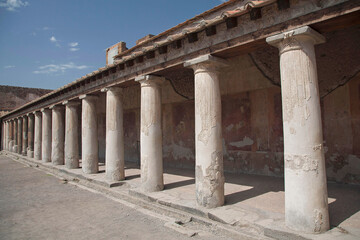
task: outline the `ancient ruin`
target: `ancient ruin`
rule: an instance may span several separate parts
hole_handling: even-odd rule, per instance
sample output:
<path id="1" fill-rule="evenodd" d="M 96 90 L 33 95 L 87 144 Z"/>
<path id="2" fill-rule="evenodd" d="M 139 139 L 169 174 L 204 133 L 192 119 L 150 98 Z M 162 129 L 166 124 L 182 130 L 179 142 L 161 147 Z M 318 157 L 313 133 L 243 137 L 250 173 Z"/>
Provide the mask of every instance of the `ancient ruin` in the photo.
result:
<path id="1" fill-rule="evenodd" d="M 269 0 L 259 1 L 230 0 L 162 33 L 145 37 L 129 50 L 123 41 L 107 50 L 106 66 L 14 110 L 2 117 L 2 149 L 56 165 L 65 165 L 67 169 L 82 168 L 83 174 L 105 174 L 108 181 L 121 181 L 127 178 L 124 169 L 128 162 L 141 165 L 142 192 L 162 191 L 164 187 L 164 167 L 194 169 L 196 178 L 194 194 L 198 205 L 207 208 L 216 208 L 225 204 L 224 185 L 224 172 L 284 177 L 285 187 L 285 225 L 292 230 L 309 233 L 322 233 L 330 229 L 327 181 L 335 181 L 342 184 L 360 185 L 360 44 L 360 2 L 347 0 L 324 1 Z M 105 173 L 99 173 L 99 164 L 105 164 Z"/>

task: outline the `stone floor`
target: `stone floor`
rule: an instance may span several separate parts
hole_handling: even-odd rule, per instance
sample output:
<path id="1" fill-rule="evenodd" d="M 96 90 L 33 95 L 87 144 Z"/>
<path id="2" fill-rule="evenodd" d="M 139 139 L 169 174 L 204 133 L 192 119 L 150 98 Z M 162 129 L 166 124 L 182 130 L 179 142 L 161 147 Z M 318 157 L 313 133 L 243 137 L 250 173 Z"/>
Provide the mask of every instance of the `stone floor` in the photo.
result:
<path id="1" fill-rule="evenodd" d="M 85 239 L 141 239 L 145 240 L 162 239 L 183 240 L 191 234 L 197 233 L 192 238 L 202 240 L 220 240 L 237 239 L 230 236 L 218 235 L 209 227 L 193 223 L 181 228 L 181 233 L 178 229 L 174 230 L 171 217 L 160 216 L 143 210 L 139 210 L 138 206 L 118 201 L 93 191 L 88 191 L 74 184 L 67 184 L 52 175 L 31 168 L 4 156 L 0 156 L 0 239 L 67 239 Z"/>
<path id="2" fill-rule="evenodd" d="M 311 235 L 294 233 L 294 232 L 284 227 L 284 186 L 282 178 L 244 174 L 225 174 L 226 181 L 225 186 L 225 196 L 226 202 L 224 206 L 211 210 L 200 207 L 196 205 L 195 196 L 195 188 L 194 171 L 182 169 L 165 168 L 164 177 L 165 188 L 162 192 L 148 193 L 144 193 L 138 188 L 140 185 L 140 170 L 134 165 L 127 164 L 125 172 L 126 176 L 125 181 L 115 183 L 110 183 L 105 180 L 104 165 L 99 165 L 100 173 L 84 175 L 81 169 L 68 170 L 63 166 L 56 166 L 56 168 L 79 177 L 90 179 L 90 181 L 109 186 L 113 184 L 112 190 L 122 192 L 127 191 L 132 195 L 153 201 L 178 209 L 210 218 L 214 220 L 232 225 L 235 229 L 248 228 L 252 228 L 256 231 L 265 231 L 267 236 L 281 238 L 285 238 L 293 236 L 298 236 L 310 239 L 360 239 L 360 186 L 348 185 L 332 183 L 328 183 L 329 207 L 331 223 L 332 229 L 325 234 Z M 43 165 L 53 167 L 50 162 Z"/>

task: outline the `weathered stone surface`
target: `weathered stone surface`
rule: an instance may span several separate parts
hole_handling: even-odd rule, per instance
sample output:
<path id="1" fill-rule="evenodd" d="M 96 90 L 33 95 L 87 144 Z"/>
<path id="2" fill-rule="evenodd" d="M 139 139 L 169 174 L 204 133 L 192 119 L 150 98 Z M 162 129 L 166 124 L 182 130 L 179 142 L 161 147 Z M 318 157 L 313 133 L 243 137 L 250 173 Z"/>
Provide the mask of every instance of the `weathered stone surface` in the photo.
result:
<path id="1" fill-rule="evenodd" d="M 35 123 L 34 128 L 34 158 L 37 160 L 41 160 L 42 156 L 42 116 L 41 112 L 37 111 L 35 113 L 34 111 L 35 120 L 34 118 Z"/>
<path id="2" fill-rule="evenodd" d="M 64 148 L 65 154 L 65 164 L 67 168 L 72 169 L 79 168 L 79 129 L 80 125 L 79 118 L 79 108 L 80 102 L 72 101 L 67 101 L 63 103 L 66 107 L 65 120 L 65 150 Z"/>
<path id="3" fill-rule="evenodd" d="M 64 108 L 64 107 L 60 105 L 56 105 L 51 107 L 52 113 L 52 143 L 51 160 L 52 164 L 57 165 L 64 165 L 64 152 L 65 130 Z"/>
<path id="4" fill-rule="evenodd" d="M 124 142 L 123 119 L 122 88 L 112 87 L 110 88 L 104 89 L 106 92 L 106 153 L 105 157 L 106 169 L 106 178 L 111 181 L 117 181 L 125 179 L 125 175 L 124 168 L 125 164 L 124 153 Z"/>
<path id="5" fill-rule="evenodd" d="M 147 75 L 136 78 L 136 81 L 139 81 L 141 85 L 141 130 L 140 135 L 141 157 L 141 172 L 142 190 L 149 192 L 158 191 L 162 190 L 164 186 L 163 181 L 163 169 L 162 146 L 162 128 L 161 119 L 162 115 L 161 106 L 161 85 L 164 81 L 164 78 Z"/>
<path id="6" fill-rule="evenodd" d="M 98 172 L 98 129 L 96 103 L 98 97 L 93 95 L 83 95 L 79 97 L 82 101 L 82 169 L 84 173 L 90 174 Z"/>
<path id="7" fill-rule="evenodd" d="M 51 149 L 52 137 L 52 121 L 51 110 L 46 108 L 42 108 L 44 109 L 41 109 L 42 115 L 42 137 L 41 144 L 42 142 L 41 151 L 41 158 L 43 162 L 51 162 L 51 153 L 52 147 Z"/>
<path id="8" fill-rule="evenodd" d="M 35 119 L 34 118 L 34 114 L 30 113 L 28 115 L 27 113 L 28 121 L 28 140 L 27 155 L 28 157 L 33 158 L 34 156 L 34 123 Z"/>
<path id="9" fill-rule="evenodd" d="M 213 208 L 224 204 L 224 186 L 223 163 L 222 133 L 221 112 L 221 98 L 219 82 L 219 68 L 228 65 L 225 60 L 216 58 L 210 55 L 206 55 L 199 58 L 191 60 L 185 63 L 185 67 L 189 67 L 193 68 L 195 76 L 195 136 L 196 158 L 196 195 L 198 204 L 209 208 Z"/>
<path id="10" fill-rule="evenodd" d="M 325 39 L 318 33 L 308 27 L 303 27 L 292 31 L 286 32 L 267 39 L 269 43 L 279 48 L 280 56 L 281 84 L 283 107 L 283 119 L 285 167 L 285 218 L 287 226 L 293 229 L 310 233 L 327 231 L 329 227 L 328 198 L 326 182 L 326 174 L 324 152 L 322 145 L 323 141 L 321 115 L 314 44 L 323 43 Z"/>
<path id="11" fill-rule="evenodd" d="M 45 89 L 31 88 L 20 87 L 8 86 L 0 85 L 0 116 L 4 115 L 10 111 L 15 109 L 31 101 L 32 101 L 41 96 L 52 91 L 52 90 Z"/>

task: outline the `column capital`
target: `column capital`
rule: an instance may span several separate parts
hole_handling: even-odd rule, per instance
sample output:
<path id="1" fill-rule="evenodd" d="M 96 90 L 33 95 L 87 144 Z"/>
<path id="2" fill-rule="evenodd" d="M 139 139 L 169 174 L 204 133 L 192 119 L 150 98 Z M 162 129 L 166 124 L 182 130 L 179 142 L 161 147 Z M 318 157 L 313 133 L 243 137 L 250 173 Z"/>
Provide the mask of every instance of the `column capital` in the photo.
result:
<path id="1" fill-rule="evenodd" d="M 217 71 L 222 67 L 228 66 L 228 61 L 224 59 L 210 55 L 211 54 L 207 54 L 196 58 L 189 60 L 184 63 L 184 67 L 191 68 L 195 71 L 201 69 L 205 71 Z"/>
<path id="2" fill-rule="evenodd" d="M 34 112 L 30 113 L 27 113 L 26 116 L 29 117 L 32 115 L 34 115 Z"/>
<path id="3" fill-rule="evenodd" d="M 42 108 L 40 111 L 43 113 L 49 112 L 51 110 L 48 108 Z"/>
<path id="4" fill-rule="evenodd" d="M 325 43 L 326 40 L 324 36 L 319 33 L 308 26 L 304 26 L 304 27 L 299 28 L 285 32 L 266 38 L 267 43 L 278 48 L 279 48 L 280 54 L 280 55 L 283 53 L 288 51 L 302 49 L 302 42 L 307 41 L 311 41 L 313 45 L 324 43 Z"/>
<path id="5" fill-rule="evenodd" d="M 67 100 L 63 102 L 62 101 L 62 105 L 68 106 L 72 107 L 70 106 L 78 106 L 82 103 L 80 101 L 74 100 Z"/>
<path id="6" fill-rule="evenodd" d="M 110 86 L 112 87 L 108 87 L 101 89 L 101 92 L 106 92 L 110 91 L 115 94 L 117 93 L 118 94 L 122 94 L 123 92 L 123 88 L 116 86 Z"/>
<path id="7" fill-rule="evenodd" d="M 139 82 L 141 85 L 141 87 L 158 86 L 158 87 L 165 82 L 165 77 L 158 76 L 152 75 L 143 75 L 141 76 L 137 76 L 135 79 L 135 81 Z"/>
<path id="8" fill-rule="evenodd" d="M 98 99 L 98 96 L 97 95 L 83 94 L 84 95 L 80 95 L 79 98 L 80 100 L 85 99 L 90 99 L 88 100 L 92 99 L 94 100 Z"/>
<path id="9" fill-rule="evenodd" d="M 34 111 L 33 113 L 35 116 L 38 115 L 36 116 L 41 115 L 41 111 L 37 110 L 39 111 Z"/>
<path id="10" fill-rule="evenodd" d="M 48 108 L 51 110 L 56 110 L 54 111 L 58 110 L 62 110 L 63 108 L 63 106 L 61 105 L 54 105 L 56 104 L 52 105 Z"/>

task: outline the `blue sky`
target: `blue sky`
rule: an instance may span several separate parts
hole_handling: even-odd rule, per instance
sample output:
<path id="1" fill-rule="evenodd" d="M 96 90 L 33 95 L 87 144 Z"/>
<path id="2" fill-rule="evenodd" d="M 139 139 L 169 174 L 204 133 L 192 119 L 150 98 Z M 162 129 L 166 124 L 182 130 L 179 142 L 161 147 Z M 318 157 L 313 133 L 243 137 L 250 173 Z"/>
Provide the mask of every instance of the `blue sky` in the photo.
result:
<path id="1" fill-rule="evenodd" d="M 167 0 L 40 0 L 0 0 L 0 85 L 4 85 L 54 89 L 58 88 L 92 71 L 104 66 L 106 62 L 105 49 L 120 41 L 126 41 L 128 49 L 135 45 L 136 40 L 150 33 L 156 35 L 180 23 L 222 3 L 222 0 L 185 0 L 179 1 Z"/>

